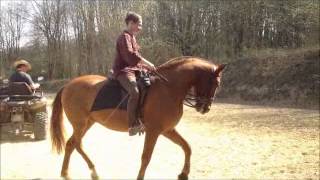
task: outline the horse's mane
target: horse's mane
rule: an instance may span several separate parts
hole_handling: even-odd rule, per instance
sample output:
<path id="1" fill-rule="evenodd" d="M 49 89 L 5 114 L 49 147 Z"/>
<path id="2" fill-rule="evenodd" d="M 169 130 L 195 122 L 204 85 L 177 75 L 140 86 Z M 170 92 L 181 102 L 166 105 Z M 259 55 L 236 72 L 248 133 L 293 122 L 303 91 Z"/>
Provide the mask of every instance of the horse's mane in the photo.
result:
<path id="1" fill-rule="evenodd" d="M 194 61 L 198 61 L 211 66 L 214 65 L 214 64 L 204 59 L 199 57 L 189 56 L 180 56 L 182 57 L 178 57 L 171 59 L 168 61 L 164 63 L 159 66 L 159 69 L 166 69 L 171 68 L 187 63 Z"/>

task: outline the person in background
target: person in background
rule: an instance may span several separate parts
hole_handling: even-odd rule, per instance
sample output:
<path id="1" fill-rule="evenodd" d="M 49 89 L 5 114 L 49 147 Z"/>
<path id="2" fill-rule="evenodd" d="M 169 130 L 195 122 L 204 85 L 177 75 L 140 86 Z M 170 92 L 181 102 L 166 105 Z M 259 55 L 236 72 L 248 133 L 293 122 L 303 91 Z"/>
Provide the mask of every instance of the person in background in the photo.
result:
<path id="1" fill-rule="evenodd" d="M 135 72 L 140 70 L 144 68 L 151 70 L 155 70 L 155 66 L 150 62 L 141 56 L 139 52 L 140 47 L 137 43 L 136 39 L 136 35 L 141 31 L 142 27 L 142 17 L 138 14 L 133 12 L 129 12 L 126 16 L 125 21 L 126 25 L 126 29 L 121 33 L 117 40 L 116 45 L 116 55 L 111 72 L 112 74 L 112 78 L 117 79 L 124 88 L 125 88 L 129 95 L 129 98 L 127 106 L 129 129 L 129 135 L 132 136 L 138 133 L 143 132 L 143 124 L 139 123 L 137 125 L 138 120 L 137 119 L 137 109 L 139 98 L 139 91 L 136 80 Z"/>
<path id="2" fill-rule="evenodd" d="M 36 90 L 40 86 L 38 83 L 34 83 L 31 77 L 27 72 L 31 70 L 31 64 L 27 61 L 22 59 L 17 61 L 14 64 L 15 72 L 10 76 L 9 81 L 12 82 L 24 82 L 28 84 L 31 88 L 32 90 Z"/>

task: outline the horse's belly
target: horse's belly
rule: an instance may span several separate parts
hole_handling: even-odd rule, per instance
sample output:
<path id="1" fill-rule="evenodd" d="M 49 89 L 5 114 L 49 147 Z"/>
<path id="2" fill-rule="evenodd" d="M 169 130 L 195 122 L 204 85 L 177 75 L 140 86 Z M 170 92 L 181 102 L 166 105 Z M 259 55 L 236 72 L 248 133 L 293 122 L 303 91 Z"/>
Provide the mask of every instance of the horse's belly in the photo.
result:
<path id="1" fill-rule="evenodd" d="M 122 131 L 124 132 L 128 130 L 128 123 L 127 112 L 123 110 L 106 109 L 106 110 L 95 111 L 90 113 L 90 117 L 95 121 L 109 129 L 111 129 L 117 131 Z"/>

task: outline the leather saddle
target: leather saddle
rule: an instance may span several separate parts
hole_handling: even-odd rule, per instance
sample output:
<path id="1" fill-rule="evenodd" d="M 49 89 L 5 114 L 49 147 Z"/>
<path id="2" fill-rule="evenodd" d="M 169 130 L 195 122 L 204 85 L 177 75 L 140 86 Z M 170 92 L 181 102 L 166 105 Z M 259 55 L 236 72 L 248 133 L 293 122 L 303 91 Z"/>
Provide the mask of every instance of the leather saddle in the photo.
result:
<path id="1" fill-rule="evenodd" d="M 96 111 L 104 109 L 113 109 L 117 108 L 119 109 L 126 110 L 129 96 L 127 92 L 121 85 L 119 81 L 114 79 L 107 79 L 109 80 L 105 80 L 105 82 L 103 86 L 99 91 L 97 95 L 91 108 L 91 111 Z M 144 103 L 145 98 L 147 94 L 148 90 L 151 85 L 151 76 L 147 72 L 141 71 L 137 71 L 136 75 L 138 88 L 140 93 L 138 109 L 138 117 L 142 117 L 142 111 Z"/>

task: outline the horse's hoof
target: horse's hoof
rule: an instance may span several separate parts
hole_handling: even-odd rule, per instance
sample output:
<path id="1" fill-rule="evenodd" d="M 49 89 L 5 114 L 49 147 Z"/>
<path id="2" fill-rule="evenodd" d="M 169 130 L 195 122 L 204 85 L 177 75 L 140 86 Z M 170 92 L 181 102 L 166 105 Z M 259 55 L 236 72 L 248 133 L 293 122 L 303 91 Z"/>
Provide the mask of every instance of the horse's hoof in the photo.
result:
<path id="1" fill-rule="evenodd" d="M 71 178 L 67 175 L 62 175 L 61 178 L 62 176 L 63 180 L 71 180 Z"/>
<path id="2" fill-rule="evenodd" d="M 94 168 L 91 173 L 91 176 L 92 180 L 99 180 L 99 176 L 98 176 L 96 171 Z"/>
<path id="3" fill-rule="evenodd" d="M 184 173 L 182 173 L 178 176 L 178 180 L 188 180 L 188 175 Z"/>
<path id="4" fill-rule="evenodd" d="M 92 180 L 99 180 L 99 176 L 97 175 L 91 175 Z"/>
<path id="5" fill-rule="evenodd" d="M 138 177 L 137 180 L 144 180 L 144 178 L 142 177 Z"/>

